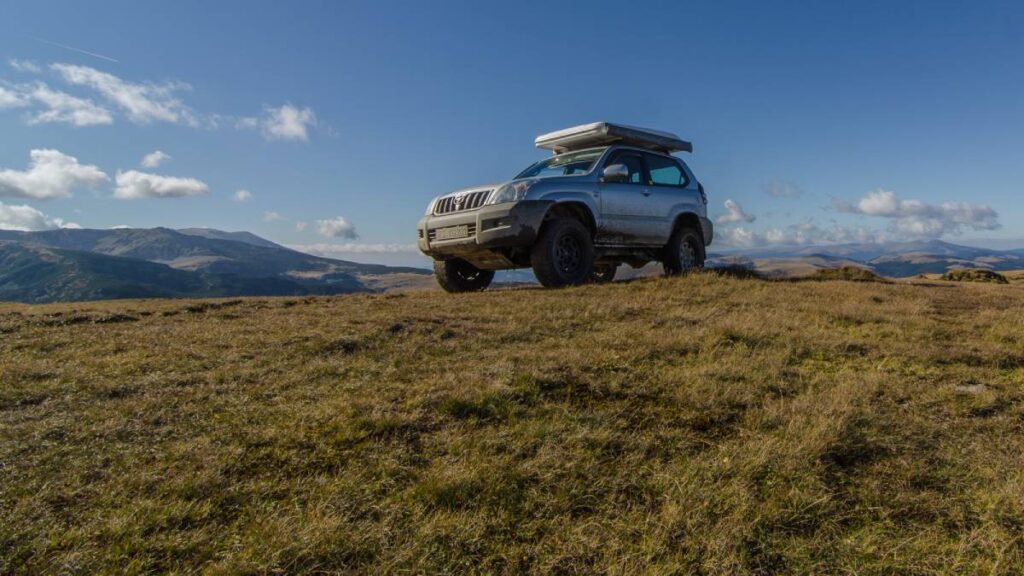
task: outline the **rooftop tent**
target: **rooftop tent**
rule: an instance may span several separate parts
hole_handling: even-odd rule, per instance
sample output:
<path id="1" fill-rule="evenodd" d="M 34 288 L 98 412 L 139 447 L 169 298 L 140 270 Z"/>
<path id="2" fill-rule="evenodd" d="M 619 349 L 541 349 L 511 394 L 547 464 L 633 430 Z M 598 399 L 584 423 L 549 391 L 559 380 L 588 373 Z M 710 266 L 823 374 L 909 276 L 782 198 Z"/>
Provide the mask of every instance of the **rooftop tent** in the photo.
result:
<path id="1" fill-rule="evenodd" d="M 597 122 L 564 129 L 541 135 L 535 139 L 535 147 L 552 150 L 555 154 L 580 149 L 619 143 L 670 153 L 678 151 L 692 152 L 692 144 L 671 133 L 605 122 Z"/>

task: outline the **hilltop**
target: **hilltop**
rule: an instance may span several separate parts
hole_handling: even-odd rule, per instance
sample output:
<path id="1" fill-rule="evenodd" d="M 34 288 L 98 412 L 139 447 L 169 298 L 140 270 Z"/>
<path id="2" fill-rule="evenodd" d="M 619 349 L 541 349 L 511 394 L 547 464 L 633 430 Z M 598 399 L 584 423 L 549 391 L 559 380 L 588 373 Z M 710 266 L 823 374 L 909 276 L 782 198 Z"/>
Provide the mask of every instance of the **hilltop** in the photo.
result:
<path id="1" fill-rule="evenodd" d="M 1020 462 L 1024 446 L 1024 283 L 768 281 L 702 273 L 674 279 L 651 279 L 561 290 L 507 289 L 455 296 L 435 292 L 321 297 L 129 301 L 33 306 L 0 304 L 0 573 L 190 572 L 231 573 L 868 573 L 1015 573 L 1024 562 L 1024 492 Z"/>

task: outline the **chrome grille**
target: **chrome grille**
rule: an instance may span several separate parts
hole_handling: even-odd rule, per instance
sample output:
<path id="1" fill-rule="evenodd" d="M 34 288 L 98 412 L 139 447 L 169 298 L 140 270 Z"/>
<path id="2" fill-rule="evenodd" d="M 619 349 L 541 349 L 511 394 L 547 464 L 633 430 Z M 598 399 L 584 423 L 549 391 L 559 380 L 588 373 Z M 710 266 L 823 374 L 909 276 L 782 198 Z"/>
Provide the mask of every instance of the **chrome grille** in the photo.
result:
<path id="1" fill-rule="evenodd" d="M 468 223 L 467 226 L 468 230 L 468 234 L 466 238 L 474 238 L 476 235 L 476 223 Z M 430 229 L 427 233 L 429 242 L 434 242 L 436 239 L 436 229 Z M 465 240 L 465 238 L 461 238 L 463 239 L 458 240 Z"/>
<path id="2" fill-rule="evenodd" d="M 491 190 L 481 190 L 444 197 L 438 200 L 434 210 L 434 214 L 446 214 L 477 209 L 483 205 L 487 198 Z"/>

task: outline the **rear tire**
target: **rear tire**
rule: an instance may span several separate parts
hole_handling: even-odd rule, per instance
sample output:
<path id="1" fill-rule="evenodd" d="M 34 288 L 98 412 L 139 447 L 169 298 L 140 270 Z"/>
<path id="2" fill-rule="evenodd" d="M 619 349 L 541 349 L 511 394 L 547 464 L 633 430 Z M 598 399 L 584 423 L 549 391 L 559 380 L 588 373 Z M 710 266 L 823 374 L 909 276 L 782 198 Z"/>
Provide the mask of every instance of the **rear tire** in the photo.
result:
<path id="1" fill-rule="evenodd" d="M 689 226 L 681 225 L 676 228 L 664 249 L 663 262 L 664 273 L 668 276 L 673 276 L 686 273 L 692 270 L 703 268 L 705 260 L 705 248 L 702 236 L 698 231 Z"/>
<path id="2" fill-rule="evenodd" d="M 531 250 L 531 262 L 535 275 L 542 285 L 549 288 L 583 284 L 589 280 L 593 266 L 594 252 L 590 232 L 582 223 L 574 219 L 560 218 L 546 222 L 536 243 Z"/>
<path id="3" fill-rule="evenodd" d="M 434 260 L 434 274 L 440 286 L 449 293 L 456 293 L 478 291 L 486 289 L 491 283 L 495 275 L 494 271 L 482 270 L 461 259 L 453 259 L 449 260 Z"/>

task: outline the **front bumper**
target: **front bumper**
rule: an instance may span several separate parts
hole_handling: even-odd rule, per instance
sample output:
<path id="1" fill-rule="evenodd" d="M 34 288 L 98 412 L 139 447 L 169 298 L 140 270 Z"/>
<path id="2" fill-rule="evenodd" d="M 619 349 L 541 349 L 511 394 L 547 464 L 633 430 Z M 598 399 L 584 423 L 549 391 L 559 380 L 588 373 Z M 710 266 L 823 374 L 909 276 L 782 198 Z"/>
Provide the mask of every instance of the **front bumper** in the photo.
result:
<path id="1" fill-rule="evenodd" d="M 554 202 L 542 200 L 526 200 L 518 202 L 484 206 L 479 209 L 448 214 L 424 216 L 417 225 L 417 243 L 420 250 L 435 259 L 462 258 L 481 268 L 503 268 L 511 266 L 511 262 L 497 249 L 532 245 L 538 234 L 545 215 Z M 436 230 L 465 224 L 469 229 L 468 237 L 446 240 L 436 240 Z"/>

